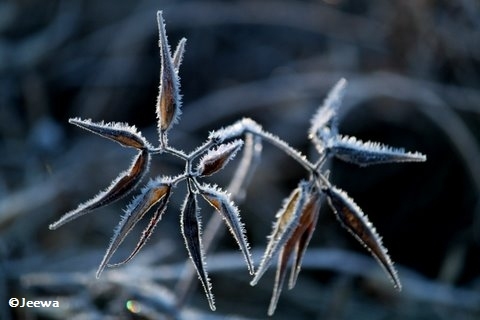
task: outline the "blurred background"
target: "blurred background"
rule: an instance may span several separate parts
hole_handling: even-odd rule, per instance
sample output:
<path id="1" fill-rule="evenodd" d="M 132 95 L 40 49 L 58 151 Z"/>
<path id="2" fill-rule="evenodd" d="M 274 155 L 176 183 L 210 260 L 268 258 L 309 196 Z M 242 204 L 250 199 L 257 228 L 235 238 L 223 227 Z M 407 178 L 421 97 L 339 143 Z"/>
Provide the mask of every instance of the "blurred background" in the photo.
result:
<path id="1" fill-rule="evenodd" d="M 207 259 L 218 311 L 211 312 L 200 287 L 187 296 L 179 289 L 188 277 L 183 269 L 187 255 L 179 227 L 179 209 L 185 189 L 179 187 L 148 245 L 130 264 L 104 273 L 100 281 L 93 276 L 129 198 L 86 215 L 52 232 L 47 225 L 97 193 L 130 164 L 134 152 L 68 124 L 71 116 L 135 124 L 153 144 L 157 139 L 154 107 L 158 88 L 160 63 L 155 11 L 163 9 L 170 43 L 173 48 L 183 36 L 187 38 L 186 52 L 180 71 L 184 107 L 181 121 L 172 130 L 168 141 L 178 148 L 190 151 L 206 139 L 208 132 L 249 116 L 315 160 L 316 152 L 307 139 L 310 118 L 333 85 L 343 76 L 349 81 L 341 113 L 340 132 L 426 154 L 428 162 L 375 166 L 362 168 L 336 161 L 331 162 L 331 181 L 351 195 L 375 225 L 397 267 L 405 289 L 398 294 L 374 259 L 339 225 L 325 204 L 295 289 L 283 291 L 274 319 L 480 319 L 480 2 L 473 0 L 445 1 L 316 0 L 292 1 L 111 1 L 74 0 L 65 1 L 3 0 L 0 4 L 0 297 L 4 307 L 11 296 L 31 300 L 59 300 L 60 308 L 1 308 L 0 319 L 265 319 L 273 284 L 274 266 L 254 288 L 239 252 L 230 236 L 219 236 Z M 277 209 L 306 172 L 282 153 L 265 143 L 261 162 L 240 209 L 258 265 Z M 149 176 L 180 173 L 184 164 L 169 156 L 154 157 Z M 119 261 L 131 251 L 141 233 L 141 223 L 114 257 Z M 226 187 L 237 161 L 224 171 L 210 180 Z M 212 213 L 204 202 L 202 214 L 205 227 Z"/>

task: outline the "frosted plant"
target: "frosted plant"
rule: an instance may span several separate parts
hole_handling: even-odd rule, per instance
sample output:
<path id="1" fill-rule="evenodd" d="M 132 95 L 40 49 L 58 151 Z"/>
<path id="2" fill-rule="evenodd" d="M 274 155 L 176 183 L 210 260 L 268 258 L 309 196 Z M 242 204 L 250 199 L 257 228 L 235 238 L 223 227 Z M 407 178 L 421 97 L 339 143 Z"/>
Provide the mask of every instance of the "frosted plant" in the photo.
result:
<path id="1" fill-rule="evenodd" d="M 202 233 L 199 198 L 212 207 L 221 215 L 244 257 L 248 270 L 254 277 L 250 284 L 255 285 L 270 266 L 274 258 L 278 258 L 276 277 L 268 314 L 274 313 L 286 277 L 288 262 L 293 258 L 288 287 L 293 288 L 299 273 L 303 257 L 315 228 L 322 201 L 326 198 L 341 225 L 351 233 L 376 259 L 392 281 L 395 288 L 401 290 L 401 284 L 394 266 L 375 229 L 363 212 L 345 192 L 330 183 L 325 165 L 327 158 L 332 157 L 362 166 L 384 163 L 426 161 L 426 156 L 417 152 L 408 152 L 373 142 L 363 142 L 353 137 L 343 136 L 338 133 L 338 112 L 346 87 L 346 80 L 342 79 L 335 85 L 312 119 L 308 136 L 318 151 L 318 159 L 314 162 L 276 136 L 266 131 L 256 122 L 246 117 L 231 125 L 211 132 L 205 142 L 188 154 L 168 144 L 168 133 L 181 116 L 181 103 L 179 69 L 185 49 L 186 38 L 181 39 L 173 55 L 168 44 L 162 12 L 157 13 L 161 62 L 159 94 L 156 109 L 159 140 L 157 147 L 149 143 L 135 127 L 124 123 L 108 123 L 72 118 L 69 122 L 82 128 L 138 151 L 129 169 L 123 172 L 103 191 L 64 215 L 49 227 L 53 230 L 93 210 L 107 205 L 122 198 L 138 187 L 149 168 L 152 157 L 166 153 L 173 155 L 185 162 L 185 171 L 175 176 L 163 176 L 150 179 L 127 206 L 96 273 L 97 279 L 106 267 L 119 266 L 130 261 L 144 246 L 167 209 L 170 196 L 179 183 L 187 184 L 187 193 L 180 211 L 180 228 L 186 247 L 207 297 L 210 308 L 215 311 L 214 299 L 206 267 L 204 249 L 202 245 Z M 277 215 L 265 252 L 258 268 L 255 272 L 244 227 L 237 206 L 232 202 L 230 194 L 219 186 L 206 184 L 202 179 L 215 174 L 222 170 L 243 147 L 243 157 L 233 183 L 242 185 L 252 173 L 254 154 L 259 152 L 262 141 L 268 142 L 298 162 L 308 173 L 308 178 L 300 181 L 284 202 Z M 153 213 L 136 246 L 128 257 L 120 263 L 111 264 L 110 260 L 131 230 L 149 211 Z"/>

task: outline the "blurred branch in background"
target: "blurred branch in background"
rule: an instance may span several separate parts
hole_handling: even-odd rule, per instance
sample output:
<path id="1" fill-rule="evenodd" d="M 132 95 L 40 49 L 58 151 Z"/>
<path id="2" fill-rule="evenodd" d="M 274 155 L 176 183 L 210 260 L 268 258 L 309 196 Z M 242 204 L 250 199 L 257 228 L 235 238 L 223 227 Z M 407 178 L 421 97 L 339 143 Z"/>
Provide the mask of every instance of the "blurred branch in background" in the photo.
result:
<path id="1" fill-rule="evenodd" d="M 189 151 L 212 131 L 247 115 L 304 152 L 311 152 L 306 145 L 308 120 L 329 89 L 342 76 L 349 80 L 341 126 L 344 133 L 424 152 L 429 162 L 418 166 L 383 167 L 373 171 L 332 162 L 332 180 L 351 194 L 377 227 L 398 266 L 405 290 L 398 296 L 383 285 L 372 260 L 354 252 L 361 249 L 340 230 L 327 209 L 321 216 L 297 288 L 281 297 L 276 318 L 413 319 L 475 319 L 479 317 L 480 267 L 479 143 L 480 133 L 480 5 L 474 0 L 451 2 L 411 1 L 202 1 L 104 1 L 82 0 L 41 2 L 29 0 L 0 3 L 0 233 L 0 300 L 15 297 L 59 297 L 67 308 L 39 315 L 38 310 L 2 309 L 0 319 L 34 318 L 51 319 L 80 316 L 99 319 L 107 315 L 150 320 L 165 315 L 187 318 L 194 315 L 207 318 L 232 314 L 247 318 L 264 318 L 271 288 L 268 277 L 259 287 L 250 288 L 248 275 L 239 268 L 240 258 L 233 244 L 222 238 L 215 244 L 223 253 L 208 258 L 220 310 L 211 314 L 198 291 L 184 310 L 176 310 L 173 289 L 180 276 L 184 257 L 178 223 L 178 212 L 169 210 L 146 249 L 131 265 L 107 272 L 98 282 L 92 273 L 110 236 L 112 219 L 117 219 L 126 203 L 117 204 L 78 220 L 77 226 L 50 233 L 48 224 L 102 187 L 127 165 L 130 155 L 121 155 L 119 148 L 94 137 L 76 136 L 81 133 L 67 125 L 67 119 L 74 116 L 110 121 L 127 121 L 138 126 L 148 138 L 156 134 L 154 107 L 158 86 L 159 57 L 156 36 L 155 11 L 164 10 L 171 44 L 186 36 L 187 49 L 180 73 L 185 106 L 181 123 L 171 141 Z M 252 243 L 257 249 L 263 246 L 279 203 L 303 172 L 267 146 L 240 209 Z M 175 159 L 166 158 L 162 163 L 152 163 L 153 174 L 172 174 L 181 169 Z M 124 255 L 134 244 L 134 239 L 126 239 Z"/>

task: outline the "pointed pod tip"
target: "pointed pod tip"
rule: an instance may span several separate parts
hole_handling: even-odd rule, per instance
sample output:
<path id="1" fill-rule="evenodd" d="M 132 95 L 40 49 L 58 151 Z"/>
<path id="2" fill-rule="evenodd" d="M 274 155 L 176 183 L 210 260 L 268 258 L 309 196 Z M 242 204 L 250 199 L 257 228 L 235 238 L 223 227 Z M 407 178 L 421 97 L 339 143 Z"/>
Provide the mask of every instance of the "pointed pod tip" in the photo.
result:
<path id="1" fill-rule="evenodd" d="M 249 265 L 248 266 L 249 274 L 252 275 L 254 275 L 255 274 L 255 270 L 253 264 Z"/>
<path id="2" fill-rule="evenodd" d="M 158 12 L 157 10 L 157 20 L 158 28 L 159 30 L 163 30 L 165 28 L 164 23 L 163 15 L 163 11 L 159 10 Z"/>
<path id="3" fill-rule="evenodd" d="M 214 296 L 210 289 L 212 289 L 209 287 L 206 292 L 206 295 L 209 307 L 210 307 L 211 311 L 216 311 L 215 301 Z"/>
<path id="4" fill-rule="evenodd" d="M 253 286 L 257 285 L 260 279 L 263 275 L 265 272 L 265 270 L 260 270 L 259 268 L 255 274 L 254 278 L 250 281 L 250 285 Z"/>
<path id="5" fill-rule="evenodd" d="M 103 261 L 102 261 L 97 270 L 95 274 L 96 279 L 99 279 L 100 277 L 107 265 L 108 260 L 104 257 Z"/>
<path id="6" fill-rule="evenodd" d="M 391 275 L 391 279 L 394 287 L 397 292 L 401 292 L 402 290 L 402 284 L 398 276 L 397 271 L 395 271 L 395 273 Z"/>
<path id="7" fill-rule="evenodd" d="M 337 98 L 339 95 L 343 95 L 345 89 L 348 83 L 348 81 L 344 78 L 342 77 L 341 79 L 337 81 L 333 88 L 330 90 L 329 95 L 332 97 L 336 96 Z"/>
<path id="8" fill-rule="evenodd" d="M 269 316 L 273 316 L 275 312 L 276 306 L 274 307 L 270 307 L 267 313 L 268 315 Z"/>

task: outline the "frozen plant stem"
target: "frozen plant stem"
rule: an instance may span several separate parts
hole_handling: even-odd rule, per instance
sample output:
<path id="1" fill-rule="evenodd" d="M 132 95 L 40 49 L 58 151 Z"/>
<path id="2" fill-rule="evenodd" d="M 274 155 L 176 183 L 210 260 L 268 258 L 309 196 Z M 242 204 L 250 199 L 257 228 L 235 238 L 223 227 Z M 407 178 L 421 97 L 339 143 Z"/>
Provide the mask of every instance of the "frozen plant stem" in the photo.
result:
<path id="1" fill-rule="evenodd" d="M 181 112 L 179 69 L 185 50 L 186 39 L 181 39 L 172 57 L 168 42 L 162 12 L 157 13 L 161 63 L 159 92 L 156 109 L 159 145 L 155 148 L 134 126 L 124 123 L 109 123 L 73 118 L 68 121 L 81 128 L 116 142 L 123 147 L 135 149 L 137 153 L 130 167 L 122 173 L 103 191 L 64 215 L 49 227 L 53 230 L 89 212 L 117 201 L 136 189 L 148 171 L 153 157 L 166 153 L 174 156 L 184 163 L 184 171 L 174 176 L 160 176 L 148 181 L 126 207 L 123 215 L 113 233 L 112 238 L 95 276 L 100 277 L 105 268 L 119 266 L 133 259 L 146 243 L 167 210 L 171 194 L 179 183 L 186 183 L 188 192 L 179 211 L 181 231 L 189 257 L 205 292 L 210 308 L 215 311 L 214 297 L 205 259 L 206 250 L 212 246 L 220 221 L 224 221 L 231 235 L 237 243 L 250 274 L 254 276 L 250 284 L 255 285 L 277 257 L 277 269 L 272 297 L 268 311 L 269 316 L 273 314 L 280 296 L 288 267 L 288 261 L 294 260 L 290 271 L 289 290 L 294 287 L 306 249 L 315 229 L 322 199 L 326 198 L 341 225 L 370 252 L 393 282 L 394 287 L 400 290 L 401 284 L 393 263 L 382 243 L 379 235 L 364 213 L 348 194 L 330 183 L 328 171 L 323 168 L 324 161 L 332 157 L 362 166 L 385 163 L 426 161 L 426 156 L 417 152 L 408 152 L 373 142 L 366 142 L 339 134 L 337 114 L 342 101 L 347 82 L 343 78 L 335 85 L 312 119 L 308 135 L 318 152 L 318 159 L 314 162 L 280 138 L 266 131 L 256 122 L 246 117 L 227 127 L 211 132 L 205 142 L 191 152 L 187 153 L 168 144 L 168 135 L 173 125 L 178 122 Z M 263 258 L 255 271 L 245 229 L 240 217 L 240 212 L 233 200 L 239 202 L 244 200 L 247 187 L 260 158 L 263 142 L 269 143 L 294 160 L 307 171 L 307 175 L 284 201 L 277 215 Z M 109 263 L 117 250 L 136 225 L 150 212 L 151 218 L 130 255 L 121 262 Z M 207 184 L 202 180 L 223 170 L 243 147 L 243 156 L 226 192 L 220 186 Z M 218 213 L 209 224 L 209 233 L 202 238 L 201 204 L 210 206 Z M 177 287 L 179 306 L 183 304 L 192 282 L 189 275 Z"/>

